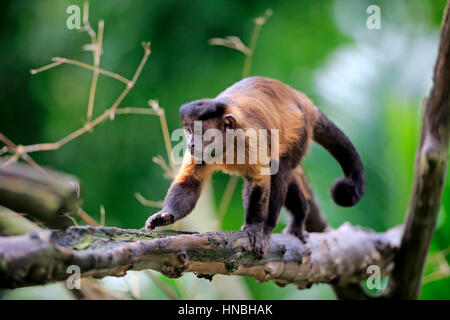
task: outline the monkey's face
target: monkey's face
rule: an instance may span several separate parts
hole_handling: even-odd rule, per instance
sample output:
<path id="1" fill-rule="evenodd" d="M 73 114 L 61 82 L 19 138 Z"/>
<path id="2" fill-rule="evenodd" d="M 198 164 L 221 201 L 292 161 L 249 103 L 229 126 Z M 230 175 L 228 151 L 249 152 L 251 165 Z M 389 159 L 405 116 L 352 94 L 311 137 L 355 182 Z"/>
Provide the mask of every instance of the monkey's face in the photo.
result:
<path id="1" fill-rule="evenodd" d="M 224 131 L 221 119 L 210 119 L 206 120 L 202 120 L 184 121 L 183 124 L 187 140 L 188 151 L 196 158 L 215 157 L 220 156 L 223 152 L 224 148 L 223 144 L 224 140 Z"/>
<path id="2" fill-rule="evenodd" d="M 186 134 L 189 152 L 196 158 L 208 163 L 212 163 L 222 157 L 226 149 L 226 130 L 235 127 L 236 123 L 235 117 L 230 114 L 225 114 L 226 104 L 213 100 L 199 100 L 183 105 L 180 109 L 180 113 L 182 117 L 183 124 Z"/>

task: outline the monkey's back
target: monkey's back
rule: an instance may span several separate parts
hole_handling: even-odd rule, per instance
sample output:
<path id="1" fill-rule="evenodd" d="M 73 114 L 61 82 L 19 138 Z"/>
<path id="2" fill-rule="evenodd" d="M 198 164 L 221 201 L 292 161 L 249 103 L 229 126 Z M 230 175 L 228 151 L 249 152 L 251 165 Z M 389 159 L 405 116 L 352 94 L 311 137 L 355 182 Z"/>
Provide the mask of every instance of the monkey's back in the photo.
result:
<path id="1" fill-rule="evenodd" d="M 263 77 L 248 77 L 232 85 L 220 94 L 216 99 L 225 99 L 230 110 L 238 119 L 238 123 L 244 124 L 242 129 L 279 129 L 279 147 L 281 156 L 291 151 L 293 147 L 301 147 L 301 152 L 306 152 L 312 137 L 312 130 L 316 117 L 316 111 L 312 102 L 306 95 L 279 81 L 274 79 Z"/>

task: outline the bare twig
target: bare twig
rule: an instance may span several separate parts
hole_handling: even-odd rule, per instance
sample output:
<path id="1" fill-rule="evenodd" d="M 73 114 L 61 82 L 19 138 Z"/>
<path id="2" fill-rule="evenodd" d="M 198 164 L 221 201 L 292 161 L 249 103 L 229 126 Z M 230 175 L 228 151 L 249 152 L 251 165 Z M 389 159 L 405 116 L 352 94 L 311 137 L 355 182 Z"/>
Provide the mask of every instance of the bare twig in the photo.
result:
<path id="1" fill-rule="evenodd" d="M 117 110 L 120 104 L 134 86 L 139 77 L 146 62 L 151 52 L 150 47 L 150 42 L 143 42 L 144 55 L 133 76 L 131 81 L 118 74 L 99 68 L 103 40 L 104 22 L 101 20 L 98 25 L 98 33 L 97 35 L 90 25 L 88 17 L 89 13 L 89 4 L 85 1 L 83 16 L 83 30 L 90 35 L 93 52 L 94 62 L 93 66 L 82 62 L 70 59 L 57 57 L 52 59 L 56 62 L 40 68 L 30 70 L 31 74 L 35 74 L 63 64 L 72 64 L 93 71 L 93 76 L 90 91 L 87 112 L 87 123 L 82 127 L 76 130 L 65 137 L 54 143 L 42 143 L 25 146 L 17 145 L 0 133 L 0 141 L 4 143 L 6 147 L 1 148 L 1 154 L 8 152 L 14 155 L 10 159 L 1 165 L 4 167 L 22 158 L 30 164 L 45 173 L 45 171 L 31 158 L 28 153 L 43 151 L 57 150 L 69 142 L 92 130 L 96 126 L 107 120 L 113 120 L 116 114 L 129 114 L 133 113 L 140 114 L 147 114 L 152 115 L 156 113 L 151 110 L 139 108 L 126 108 L 122 110 Z M 99 116 L 93 120 L 91 120 L 93 112 L 97 82 L 99 74 L 104 74 L 125 83 L 126 87 L 111 106 Z"/>
<path id="2" fill-rule="evenodd" d="M 86 31 L 89 35 L 91 38 L 91 43 L 94 44 L 97 42 L 96 39 L 96 34 L 95 32 L 90 25 L 89 20 L 89 2 L 87 1 L 85 1 L 83 5 L 83 31 Z"/>
<path id="3" fill-rule="evenodd" d="M 238 51 L 242 52 L 243 54 L 247 56 L 251 54 L 251 50 L 245 45 L 239 37 L 233 36 L 227 36 L 229 37 L 221 38 L 214 38 L 210 39 L 208 43 L 211 45 L 218 46 L 222 46 L 237 50 Z"/>
<path id="4" fill-rule="evenodd" d="M 34 75 L 35 74 L 51 69 L 60 65 L 66 62 L 67 61 L 62 60 L 62 58 L 59 58 L 59 59 L 56 57 L 51 60 L 54 60 L 55 62 L 49 64 L 39 68 L 35 69 L 30 69 L 30 73 Z"/>
<path id="5" fill-rule="evenodd" d="M 238 176 L 230 176 L 218 208 L 218 213 L 219 221 L 223 221 L 223 219 L 227 211 L 229 205 L 234 194 L 239 178 Z"/>
<path id="6" fill-rule="evenodd" d="M 30 72 L 33 75 L 60 65 L 63 64 L 69 64 L 81 67 L 82 68 L 96 72 L 112 78 L 122 82 L 128 85 L 132 81 L 116 73 L 96 67 L 76 60 L 60 57 L 55 57 L 51 59 L 56 62 L 40 68 L 35 69 L 31 69 Z"/>
<path id="7" fill-rule="evenodd" d="M 248 77 L 250 74 L 250 72 L 252 64 L 252 60 L 258 38 L 262 27 L 270 17 L 273 13 L 273 9 L 267 9 L 263 15 L 259 17 L 254 20 L 254 25 L 252 33 L 249 47 L 250 51 L 250 54 L 246 55 L 246 57 L 244 63 L 242 75 L 242 78 Z"/>
<path id="8" fill-rule="evenodd" d="M 164 292 L 164 294 L 172 300 L 178 300 L 178 297 L 176 293 L 158 277 L 159 276 L 154 275 L 151 271 L 147 270 L 146 273 L 151 279 L 155 284 L 157 286 Z"/>
<path id="9" fill-rule="evenodd" d="M 157 115 L 152 109 L 146 108 L 145 108 L 126 107 L 123 108 L 120 108 L 115 111 L 116 116 L 117 115 L 128 114 L 132 114 L 151 115 Z"/>
<path id="10" fill-rule="evenodd" d="M 81 278 L 80 289 L 71 290 L 70 292 L 79 300 L 131 300 L 130 298 L 117 293 L 107 289 L 99 283 L 96 279 L 90 278 Z"/>
<path id="11" fill-rule="evenodd" d="M 117 108 L 135 84 L 150 54 L 150 42 L 144 42 L 142 43 L 145 53 L 131 81 L 127 81 L 127 86 L 122 92 L 110 108 L 105 111 L 99 116 L 90 122 L 87 123 L 82 127 L 58 141 L 54 143 L 45 143 L 23 146 L 23 152 L 21 155 L 16 148 L 12 151 L 20 156 L 24 154 L 41 151 L 57 150 L 69 142 L 88 132 L 92 131 L 93 128 L 107 120 L 113 120 L 116 114 L 129 114 L 133 113 L 142 114 L 153 114 L 150 110 L 146 111 L 140 108 L 129 108 L 119 111 Z M 4 135 L 1 136 L 5 138 Z"/>
<path id="12" fill-rule="evenodd" d="M 103 205 L 101 205 L 100 208 L 100 216 L 101 216 L 100 220 L 100 224 L 101 226 L 105 226 L 105 222 L 106 214 L 105 209 Z"/>
<path id="13" fill-rule="evenodd" d="M 6 145 L 2 149 L 2 155 L 8 152 L 13 153 L 13 156 L 5 162 L 0 165 L 0 168 L 11 164 L 17 162 L 21 157 L 32 166 L 45 175 L 48 176 L 46 171 L 35 162 L 27 153 L 22 145 L 16 145 L 9 139 L 4 135 L 0 132 L 0 141 Z"/>
<path id="14" fill-rule="evenodd" d="M 135 196 L 140 203 L 145 206 L 151 207 L 162 208 L 163 206 L 163 201 L 155 201 L 149 200 L 143 197 L 140 193 L 136 192 L 135 195 Z"/>
<path id="15" fill-rule="evenodd" d="M 218 46 L 222 46 L 236 50 L 242 52 L 245 56 L 242 74 L 242 78 L 248 77 L 250 75 L 250 71 L 252 63 L 252 57 L 254 53 L 258 38 L 262 27 L 267 21 L 273 13 L 273 9 L 266 9 L 265 13 L 261 16 L 254 19 L 254 24 L 253 29 L 251 34 L 250 45 L 246 46 L 239 37 L 233 36 L 228 36 L 224 38 L 212 38 L 208 41 L 210 45 Z"/>
<path id="16" fill-rule="evenodd" d="M 68 213 L 64 214 L 64 216 L 68 218 L 73 224 L 75 226 L 79 226 L 79 225 L 76 219 L 73 217 Z"/>
<path id="17" fill-rule="evenodd" d="M 427 261 L 433 266 L 434 271 L 424 276 L 422 280 L 422 285 L 439 280 L 450 277 L 450 267 L 447 261 L 446 256 L 450 248 L 450 247 L 443 250 L 433 254 L 434 255 L 430 255 Z"/>
<path id="18" fill-rule="evenodd" d="M 77 215 L 85 222 L 89 225 L 95 227 L 97 227 L 101 225 L 86 212 L 80 207 L 77 211 Z"/>
<path id="19" fill-rule="evenodd" d="M 251 36 L 250 45 L 249 47 L 245 46 L 238 37 L 215 38 L 209 40 L 210 45 L 219 45 L 234 49 L 244 53 L 245 57 L 242 73 L 242 78 L 249 77 L 252 63 L 252 57 L 254 53 L 261 28 L 267 21 L 273 13 L 273 9 L 266 9 L 265 14 L 254 19 L 254 24 Z M 239 177 L 237 176 L 231 176 L 228 181 L 218 209 L 218 215 L 221 219 L 225 215 L 236 188 Z"/>
<path id="20" fill-rule="evenodd" d="M 98 36 L 96 42 L 91 44 L 94 46 L 95 45 L 93 53 L 94 57 L 94 65 L 97 69 L 100 64 L 101 55 L 102 51 L 102 46 L 104 27 L 104 21 L 100 20 L 98 24 Z M 93 76 L 90 90 L 88 106 L 87 115 L 87 122 L 91 121 L 94 107 L 95 94 L 97 85 L 99 72 L 97 70 L 93 72 Z"/>
<path id="21" fill-rule="evenodd" d="M 167 121 L 165 115 L 165 110 L 159 106 L 159 104 L 157 100 L 149 100 L 148 103 L 151 108 L 159 115 L 160 119 L 161 126 L 167 154 L 170 166 L 170 168 L 172 171 L 172 176 L 174 175 L 174 171 L 175 169 L 174 164 L 172 158 L 172 149 L 169 131 L 168 128 Z"/>
<path id="22" fill-rule="evenodd" d="M 159 155 L 152 158 L 152 161 L 157 164 L 162 168 L 165 173 L 166 178 L 172 180 L 175 178 L 175 174 L 173 170 L 167 165 L 164 159 L 161 155 Z"/>
<path id="23" fill-rule="evenodd" d="M 6 146 L 7 147 L 11 149 L 12 150 L 16 149 L 16 146 L 11 140 L 1 133 L 0 134 L 0 141 L 2 141 Z"/>

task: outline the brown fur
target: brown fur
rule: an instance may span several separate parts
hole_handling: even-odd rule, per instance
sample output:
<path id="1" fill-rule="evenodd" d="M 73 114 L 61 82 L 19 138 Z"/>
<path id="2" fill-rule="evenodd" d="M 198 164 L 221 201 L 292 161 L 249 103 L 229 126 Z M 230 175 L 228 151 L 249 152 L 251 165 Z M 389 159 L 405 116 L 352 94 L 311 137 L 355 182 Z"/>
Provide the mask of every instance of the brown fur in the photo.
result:
<path id="1" fill-rule="evenodd" d="M 221 93 L 215 99 L 226 102 L 225 114 L 233 114 L 237 120 L 238 128 L 245 130 L 252 128 L 258 133 L 258 129 L 279 129 L 279 146 L 280 158 L 292 151 L 291 146 L 295 145 L 298 140 L 303 141 L 299 150 L 299 160 L 306 154 L 309 148 L 316 116 L 316 109 L 310 99 L 304 94 L 277 80 L 263 77 L 251 77 L 238 82 Z M 237 150 L 235 150 L 235 159 L 234 164 L 226 164 L 225 157 L 222 164 L 214 164 L 200 167 L 194 164 L 192 155 L 186 153 L 182 166 L 174 182 L 183 181 L 186 176 L 197 176 L 201 181 L 214 171 L 222 171 L 229 174 L 237 174 L 252 179 L 262 185 L 267 180 L 260 176 L 260 163 L 254 165 L 242 164 L 237 164 Z M 248 143 L 245 144 L 246 164 L 249 156 Z M 268 151 L 270 156 L 270 138 L 269 140 Z"/>
<path id="2" fill-rule="evenodd" d="M 258 142 L 259 129 L 266 129 L 270 135 L 270 129 L 277 129 L 279 133 L 279 152 L 276 159 L 269 158 L 280 163 L 278 172 L 270 176 L 261 174 L 261 168 L 268 165 L 263 163 L 256 151 L 257 159 L 256 164 L 250 164 L 250 137 L 246 136 L 244 148 L 245 164 L 237 164 L 238 147 L 235 145 L 233 164 L 227 164 L 225 147 L 222 154 L 223 164 L 194 163 L 194 157 L 187 151 L 182 166 L 168 193 L 162 210 L 147 220 L 147 228 L 152 229 L 156 226 L 167 225 L 187 215 L 194 207 L 203 186 L 213 171 L 219 170 L 243 176 L 246 181 L 244 189 L 244 204 L 246 215 L 243 229 L 248 232 L 253 249 L 259 256 L 263 256 L 268 247 L 268 238 L 276 224 L 283 203 L 294 217 L 287 231 L 305 241 L 304 225 L 307 213 L 307 205 L 302 187 L 295 175 L 294 170 L 308 151 L 312 139 L 314 139 L 326 148 L 336 158 L 343 168 L 345 176 L 335 182 L 332 192 L 333 198 L 338 204 L 346 206 L 355 204 L 363 195 L 365 183 L 364 172 L 361 161 L 355 149 L 349 140 L 323 113 L 318 110 L 306 95 L 277 80 L 261 77 L 250 77 L 236 83 L 221 93 L 214 99 L 202 99 L 184 105 L 179 109 L 185 129 L 193 133 L 194 120 L 202 120 L 202 131 L 212 128 L 221 130 L 226 146 L 226 131 L 229 126 L 246 131 L 254 128 Z M 190 146 L 193 150 L 199 147 L 191 134 Z M 268 138 L 268 155 L 271 155 L 271 149 L 275 147 Z M 205 148 L 210 142 L 201 141 L 201 149 Z"/>

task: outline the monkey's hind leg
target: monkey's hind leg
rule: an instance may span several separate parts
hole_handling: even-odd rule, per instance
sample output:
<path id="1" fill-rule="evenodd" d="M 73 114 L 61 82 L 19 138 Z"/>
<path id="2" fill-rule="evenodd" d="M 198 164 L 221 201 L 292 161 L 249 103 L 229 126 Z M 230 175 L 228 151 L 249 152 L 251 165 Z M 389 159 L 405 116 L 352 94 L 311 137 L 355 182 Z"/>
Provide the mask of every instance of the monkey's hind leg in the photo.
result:
<path id="1" fill-rule="evenodd" d="M 284 204 L 287 210 L 291 213 L 292 217 L 291 221 L 288 225 L 283 231 L 283 233 L 291 234 L 298 237 L 304 244 L 308 238 L 308 234 L 305 229 L 307 215 L 308 213 L 308 205 L 305 197 L 301 188 L 300 183 L 294 173 L 292 173 L 290 181 L 288 185 L 288 189 L 286 198 Z"/>

